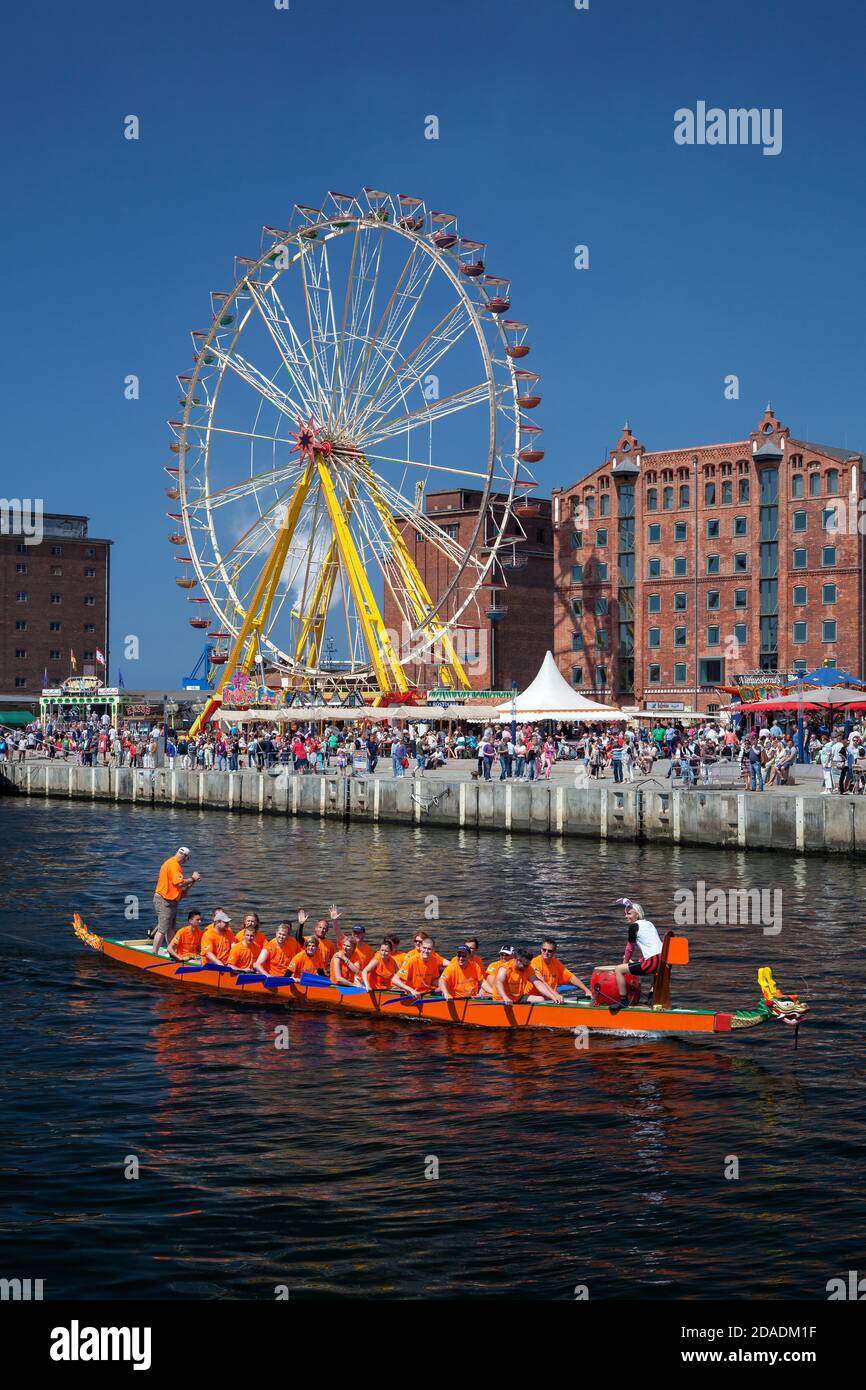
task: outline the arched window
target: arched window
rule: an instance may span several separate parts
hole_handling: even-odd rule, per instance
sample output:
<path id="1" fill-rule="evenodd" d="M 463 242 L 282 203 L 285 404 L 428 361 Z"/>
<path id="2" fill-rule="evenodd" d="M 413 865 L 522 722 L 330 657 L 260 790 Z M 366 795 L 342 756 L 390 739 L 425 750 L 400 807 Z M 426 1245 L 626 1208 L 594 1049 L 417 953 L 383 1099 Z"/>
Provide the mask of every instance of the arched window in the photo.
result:
<path id="1" fill-rule="evenodd" d="M 792 498 L 799 499 L 804 496 L 804 479 L 802 473 L 794 473 L 791 479 L 791 494 Z"/>
<path id="2" fill-rule="evenodd" d="M 590 520 L 594 519 L 596 514 L 596 499 L 594 493 L 587 493 L 584 500 L 585 504 L 587 518 Z"/>
<path id="3" fill-rule="evenodd" d="M 829 469 L 826 474 L 826 489 L 827 495 L 838 495 L 839 485 L 839 474 L 837 469 Z"/>
<path id="4" fill-rule="evenodd" d="M 681 508 L 688 507 L 690 499 L 690 488 L 688 484 L 681 484 L 679 490 L 679 505 Z"/>
<path id="5" fill-rule="evenodd" d="M 647 489 L 646 498 L 646 506 L 648 511 L 656 511 L 658 507 L 658 497 L 657 490 L 654 486 Z"/>
<path id="6" fill-rule="evenodd" d="M 670 485 L 663 488 L 663 510 L 669 510 L 673 509 L 674 501 L 674 489 Z"/>

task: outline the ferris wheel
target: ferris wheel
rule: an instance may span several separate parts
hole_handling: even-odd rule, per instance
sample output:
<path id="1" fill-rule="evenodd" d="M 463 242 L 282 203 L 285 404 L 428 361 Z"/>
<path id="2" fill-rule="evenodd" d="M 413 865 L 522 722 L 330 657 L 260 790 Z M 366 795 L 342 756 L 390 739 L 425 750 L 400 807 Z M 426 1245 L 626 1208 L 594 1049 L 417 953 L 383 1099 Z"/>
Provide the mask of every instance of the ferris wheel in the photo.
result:
<path id="1" fill-rule="evenodd" d="M 527 419 L 541 400 L 536 374 L 519 365 L 529 352 L 526 325 L 505 317 L 510 307 L 509 283 L 486 272 L 484 244 L 461 236 L 455 215 L 427 210 L 420 199 L 365 188 L 359 197 L 330 192 L 321 208 L 295 204 L 286 228 L 265 227 L 258 257 L 236 257 L 234 289 L 212 294 L 211 326 L 193 333 L 194 367 L 178 377 L 181 410 L 172 421 L 169 499 L 179 504 L 169 538 L 181 567 L 176 579 L 193 606 L 192 627 L 209 631 L 216 697 L 234 672 L 277 671 L 294 687 L 319 688 L 329 680 L 375 688 L 381 694 L 410 691 L 412 665 L 434 663 L 441 684 L 468 689 L 460 640 L 503 579 L 500 552 L 522 534 L 516 507 L 535 484 L 526 467 L 543 458 L 538 428 Z"/>

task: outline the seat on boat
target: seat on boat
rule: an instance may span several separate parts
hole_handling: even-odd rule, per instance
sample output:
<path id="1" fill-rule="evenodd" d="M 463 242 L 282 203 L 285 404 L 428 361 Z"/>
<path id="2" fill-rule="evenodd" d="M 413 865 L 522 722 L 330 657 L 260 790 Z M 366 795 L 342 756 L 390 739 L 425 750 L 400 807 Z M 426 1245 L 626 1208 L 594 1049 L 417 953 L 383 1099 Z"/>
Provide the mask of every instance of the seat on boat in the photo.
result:
<path id="1" fill-rule="evenodd" d="M 675 935 L 671 930 L 664 934 L 660 963 L 654 977 L 651 1002 L 654 1009 L 665 1009 L 670 1007 L 670 982 L 672 965 L 687 965 L 689 960 L 688 938 Z"/>

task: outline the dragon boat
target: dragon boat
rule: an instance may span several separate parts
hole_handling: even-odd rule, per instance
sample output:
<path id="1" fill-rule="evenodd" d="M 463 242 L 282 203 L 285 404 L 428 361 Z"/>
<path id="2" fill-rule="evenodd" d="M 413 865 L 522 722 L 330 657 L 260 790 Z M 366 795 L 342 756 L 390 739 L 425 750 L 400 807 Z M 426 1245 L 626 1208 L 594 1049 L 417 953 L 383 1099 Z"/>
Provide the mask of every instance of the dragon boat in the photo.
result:
<path id="1" fill-rule="evenodd" d="M 268 977 L 192 961 L 181 963 L 164 953 L 155 958 L 148 939 L 123 939 L 95 934 L 76 913 L 73 919 L 74 932 L 83 944 L 111 959 L 178 986 L 215 993 L 234 999 L 244 996 L 261 1001 L 338 1010 L 459 1026 L 501 1029 L 592 1030 L 633 1033 L 726 1033 L 753 1028 L 775 1019 L 797 1026 L 810 1010 L 796 995 L 784 995 L 776 985 L 769 967 L 757 972 L 762 996 L 756 1006 L 731 1012 L 675 1007 L 670 1003 L 671 967 L 688 963 L 688 939 L 668 931 L 664 939 L 662 955 L 649 1003 L 640 1003 L 638 982 L 628 1009 L 614 1010 L 617 997 L 608 971 L 596 970 L 591 979 L 593 999 L 565 999 L 561 1006 L 552 1002 L 511 1004 L 479 998 L 446 999 L 433 993 L 416 1000 L 388 989 L 368 993 L 365 989 L 338 986 L 317 975 Z"/>

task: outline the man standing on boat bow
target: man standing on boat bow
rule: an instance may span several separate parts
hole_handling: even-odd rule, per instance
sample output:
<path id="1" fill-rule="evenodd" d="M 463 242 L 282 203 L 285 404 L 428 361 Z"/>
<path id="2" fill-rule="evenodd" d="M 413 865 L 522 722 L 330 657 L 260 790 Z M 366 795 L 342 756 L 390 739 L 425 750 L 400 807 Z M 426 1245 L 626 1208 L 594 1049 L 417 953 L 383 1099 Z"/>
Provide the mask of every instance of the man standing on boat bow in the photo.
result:
<path id="1" fill-rule="evenodd" d="M 184 876 L 183 867 L 190 857 L 190 849 L 182 846 L 161 865 L 153 899 L 157 922 L 153 938 L 153 953 L 158 954 L 163 942 L 171 940 L 175 931 L 178 906 L 181 900 L 200 879 L 199 873 L 194 871 L 189 878 Z"/>
<path id="2" fill-rule="evenodd" d="M 626 982 L 629 975 L 641 978 L 655 974 L 659 966 L 663 944 L 655 925 L 645 917 L 641 905 L 626 898 L 617 900 L 623 907 L 628 925 L 628 940 L 621 965 L 606 968 L 614 970 L 619 996 L 619 1003 L 611 1006 L 613 1013 L 628 1006 L 626 996 Z"/>

